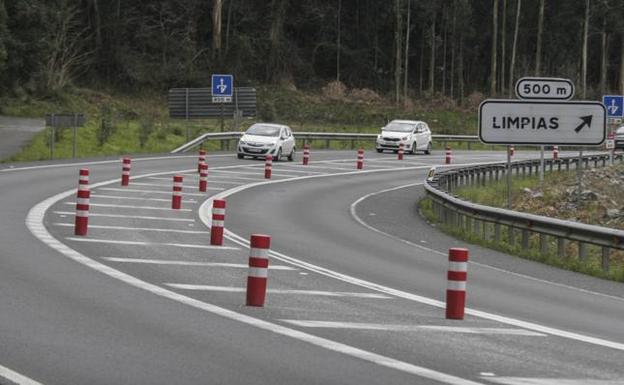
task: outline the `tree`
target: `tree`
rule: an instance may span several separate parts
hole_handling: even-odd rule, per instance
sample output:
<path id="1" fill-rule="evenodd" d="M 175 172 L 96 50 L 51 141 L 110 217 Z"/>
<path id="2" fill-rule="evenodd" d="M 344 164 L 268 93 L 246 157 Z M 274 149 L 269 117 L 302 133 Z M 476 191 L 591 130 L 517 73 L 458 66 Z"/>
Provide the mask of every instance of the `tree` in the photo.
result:
<path id="1" fill-rule="evenodd" d="M 509 79 L 509 97 L 512 96 L 514 80 L 515 58 L 516 60 L 517 45 L 519 25 L 521 12 L 521 6 L 522 0 L 517 0 L 515 21 L 513 42 L 512 45 L 512 52 L 510 64 Z"/>
<path id="2" fill-rule="evenodd" d="M 395 35 L 395 40 L 394 44 L 395 48 L 395 65 L 394 72 L 395 94 L 395 103 L 398 105 L 400 102 L 400 88 L 402 68 L 402 23 L 401 0 L 395 0 L 395 12 L 396 16 Z"/>
<path id="3" fill-rule="evenodd" d="M 544 12 L 545 0 L 540 0 L 539 10 L 538 17 L 538 21 L 537 38 L 535 60 L 535 76 L 540 76 L 541 70 L 542 48 L 543 23 L 544 17 Z"/>
<path id="4" fill-rule="evenodd" d="M 222 37 L 222 12 L 223 0 L 213 0 L 212 17 L 212 37 L 213 59 L 217 61 L 217 63 L 221 63 L 221 51 L 222 43 L 221 45 Z"/>
<path id="5" fill-rule="evenodd" d="M 498 24 L 498 0 L 493 0 L 492 21 L 492 39 L 491 56 L 490 87 L 490 95 L 495 95 L 497 90 L 497 46 Z"/>
<path id="6" fill-rule="evenodd" d="M 582 97 L 585 98 L 587 89 L 587 67 L 588 45 L 588 40 L 589 22 L 590 14 L 589 10 L 590 6 L 590 0 L 586 0 L 585 5 L 585 13 L 583 25 L 582 53 L 581 75 L 582 79 Z"/>

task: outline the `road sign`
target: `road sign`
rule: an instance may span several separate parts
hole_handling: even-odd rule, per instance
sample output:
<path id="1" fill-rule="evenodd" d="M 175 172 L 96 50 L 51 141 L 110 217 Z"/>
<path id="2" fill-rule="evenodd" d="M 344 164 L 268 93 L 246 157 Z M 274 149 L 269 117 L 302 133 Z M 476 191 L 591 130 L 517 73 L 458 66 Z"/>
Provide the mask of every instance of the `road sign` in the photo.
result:
<path id="1" fill-rule="evenodd" d="M 611 131 L 608 135 L 606 142 L 606 149 L 614 149 L 615 147 L 615 134 L 612 132 Z"/>
<path id="2" fill-rule="evenodd" d="M 480 104 L 479 113 L 479 137 L 483 143 L 494 144 L 581 145 L 586 146 L 599 145 L 604 142 L 606 134 L 606 113 L 605 108 L 600 102 L 586 101 L 559 102 L 506 100 L 486 100 Z"/>
<path id="3" fill-rule="evenodd" d="M 610 95 L 603 95 L 603 103 L 607 110 L 607 115 L 609 118 L 616 117 L 621 117 L 624 115 L 623 110 L 624 112 L 624 96 Z"/>
<path id="4" fill-rule="evenodd" d="M 233 76 L 228 74 L 212 74 L 212 99 L 213 103 L 231 103 L 233 94 Z"/>
<path id="5" fill-rule="evenodd" d="M 555 78 L 524 77 L 517 81 L 515 89 L 517 97 L 521 99 L 534 100 L 570 100 L 574 95 L 574 85 L 569 79 Z"/>

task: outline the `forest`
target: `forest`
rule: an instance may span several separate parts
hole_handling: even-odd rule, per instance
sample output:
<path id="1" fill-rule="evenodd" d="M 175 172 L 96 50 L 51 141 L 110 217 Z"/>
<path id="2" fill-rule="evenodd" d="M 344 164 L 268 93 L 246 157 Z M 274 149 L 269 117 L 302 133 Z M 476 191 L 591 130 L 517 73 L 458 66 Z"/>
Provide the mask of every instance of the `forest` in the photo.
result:
<path id="1" fill-rule="evenodd" d="M 319 88 L 335 80 L 351 87 L 372 90 L 398 103 L 408 98 L 429 98 L 440 95 L 459 100 L 476 91 L 491 97 L 513 97 L 513 84 L 521 76 L 552 76 L 569 78 L 576 84 L 576 98 L 597 98 L 606 93 L 624 93 L 624 0 L 618 0 L 272 0 L 260 1 L 240 0 L 0 0 L 0 96 L 27 94 L 48 97 L 79 87 L 139 92 L 148 90 L 162 92 L 172 87 L 209 87 L 211 73 L 233 73 L 238 86 L 272 84 L 306 90 Z"/>

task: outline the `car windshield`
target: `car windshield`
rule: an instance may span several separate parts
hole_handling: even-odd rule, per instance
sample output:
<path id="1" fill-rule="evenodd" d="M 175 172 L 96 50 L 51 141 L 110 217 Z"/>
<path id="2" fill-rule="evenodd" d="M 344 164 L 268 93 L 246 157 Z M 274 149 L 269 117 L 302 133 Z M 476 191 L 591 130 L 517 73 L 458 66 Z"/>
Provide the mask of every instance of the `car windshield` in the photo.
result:
<path id="1" fill-rule="evenodd" d="M 246 132 L 246 134 L 253 135 L 273 137 L 279 136 L 280 131 L 279 127 L 264 125 L 252 125 Z"/>
<path id="2" fill-rule="evenodd" d="M 413 124 L 405 123 L 401 123 L 391 122 L 383 128 L 384 131 L 397 132 L 403 132 L 405 133 L 412 132 L 414 126 Z"/>

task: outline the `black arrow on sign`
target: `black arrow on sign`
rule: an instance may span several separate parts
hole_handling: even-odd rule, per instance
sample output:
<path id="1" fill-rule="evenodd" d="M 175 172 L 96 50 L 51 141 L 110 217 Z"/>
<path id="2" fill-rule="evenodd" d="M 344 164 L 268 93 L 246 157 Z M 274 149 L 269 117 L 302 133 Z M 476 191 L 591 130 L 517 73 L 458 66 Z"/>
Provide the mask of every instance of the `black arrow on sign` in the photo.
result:
<path id="1" fill-rule="evenodd" d="M 590 115 L 588 116 L 584 116 L 579 118 L 582 119 L 583 123 L 582 123 L 573 130 L 577 133 L 586 125 L 589 127 L 591 126 L 592 117 L 594 116 Z"/>

